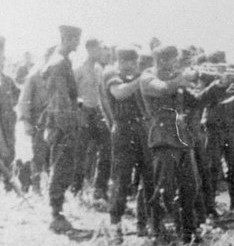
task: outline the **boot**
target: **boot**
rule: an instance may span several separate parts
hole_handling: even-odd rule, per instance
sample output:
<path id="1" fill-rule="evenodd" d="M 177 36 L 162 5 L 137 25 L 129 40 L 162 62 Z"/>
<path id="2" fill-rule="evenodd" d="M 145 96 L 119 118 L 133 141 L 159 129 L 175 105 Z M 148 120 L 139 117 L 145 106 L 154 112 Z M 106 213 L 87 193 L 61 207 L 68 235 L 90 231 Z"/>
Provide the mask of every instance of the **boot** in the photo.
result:
<path id="1" fill-rule="evenodd" d="M 148 231 L 146 225 L 141 224 L 137 224 L 137 236 L 140 237 L 144 237 L 148 235 Z"/>
<path id="2" fill-rule="evenodd" d="M 61 234 L 59 233 L 64 233 L 72 229 L 72 226 L 70 222 L 68 222 L 66 218 L 62 215 L 58 214 L 59 215 L 53 216 L 53 219 L 50 225 L 50 229 L 56 233 Z"/>
<path id="3" fill-rule="evenodd" d="M 111 237 L 110 241 L 110 245 L 117 246 L 117 245 L 121 245 L 123 242 L 123 237 L 122 230 L 120 224 L 112 224 L 110 228 L 110 237 Z"/>

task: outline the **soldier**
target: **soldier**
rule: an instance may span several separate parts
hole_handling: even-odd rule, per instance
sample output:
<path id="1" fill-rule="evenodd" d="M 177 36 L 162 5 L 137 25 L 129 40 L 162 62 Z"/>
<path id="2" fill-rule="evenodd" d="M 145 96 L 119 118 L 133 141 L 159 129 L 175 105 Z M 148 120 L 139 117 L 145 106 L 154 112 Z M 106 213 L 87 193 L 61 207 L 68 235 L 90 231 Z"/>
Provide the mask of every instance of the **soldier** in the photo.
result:
<path id="1" fill-rule="evenodd" d="M 223 130 L 224 130 L 224 140 L 223 144 L 224 152 L 224 156 L 227 164 L 228 170 L 226 175 L 225 176 L 227 181 L 230 198 L 230 208 L 233 213 L 234 207 L 234 123 L 234 112 L 233 114 L 234 102 L 233 97 L 232 95 L 232 99 L 227 99 L 221 102 L 220 103 L 223 109 L 224 113 L 224 117 L 225 126 Z M 234 82 L 232 77 L 232 83 Z"/>
<path id="2" fill-rule="evenodd" d="M 5 38 L 0 36 L 0 116 L 1 114 L 0 121 L 0 158 L 9 169 L 10 165 L 14 159 L 15 149 L 15 135 L 14 137 L 15 132 L 16 114 L 14 108 L 16 104 L 18 99 L 19 91 L 11 78 L 7 76 L 3 73 L 5 57 Z M 5 188 L 8 192 L 11 188 L 11 187 L 8 181 L 9 180 L 5 180 Z"/>
<path id="3" fill-rule="evenodd" d="M 234 146 L 233 139 L 233 131 L 234 133 L 233 124 L 234 119 L 233 110 L 233 81 L 233 75 L 226 75 L 225 79 L 231 83 L 230 87 L 227 89 L 223 99 L 219 100 L 216 104 L 210 105 L 207 108 L 207 145 L 208 155 L 211 167 L 213 183 L 214 193 L 214 197 L 217 187 L 217 183 L 220 178 L 224 176 L 224 171 L 222 167 L 221 161 L 221 157 L 224 157 L 228 168 L 227 172 L 225 175 L 226 180 L 228 185 L 228 189 L 230 197 L 230 208 L 233 213 L 234 205 L 234 166 L 233 159 L 234 155 L 233 146 Z M 216 62 L 221 61 L 221 62 L 225 61 L 225 57 L 223 52 L 217 52 L 213 58 L 212 61 Z M 212 153 L 212 151 L 216 151 L 216 153 Z M 215 114 L 219 113 L 219 115 Z"/>
<path id="4" fill-rule="evenodd" d="M 56 232 L 63 232 L 71 229 L 71 225 L 61 213 L 64 201 L 64 193 L 73 180 L 74 173 L 76 162 L 78 162 L 77 149 L 79 149 L 78 136 L 78 117 L 77 89 L 71 63 L 69 59 L 69 54 L 76 49 L 79 44 L 81 32 L 81 29 L 76 27 L 60 25 L 61 42 L 52 55 L 43 70 L 43 77 L 46 81 L 48 90 L 48 101 L 47 106 L 44 112 L 46 128 L 44 135 L 50 146 L 50 164 L 52 167 L 51 181 L 49 189 L 50 204 L 52 208 L 52 213 L 53 219 L 50 228 Z"/>
<path id="5" fill-rule="evenodd" d="M 144 229 L 147 224 L 147 219 L 146 206 L 144 198 L 144 188 L 142 184 L 143 180 L 142 181 L 141 169 L 136 166 L 134 171 L 133 184 L 138 190 L 136 200 L 137 198 L 137 208 L 136 206 L 137 212 L 138 234 L 138 236 L 144 236 L 144 232 L 143 227 Z M 150 125 L 150 118 L 145 107 L 145 106 L 140 89 L 136 91 L 137 103 L 143 117 L 143 125 L 145 128 L 147 133 L 148 133 Z M 139 54 L 138 65 L 138 69 L 140 74 L 141 74 L 148 68 L 152 67 L 153 65 L 153 59 L 152 55 L 146 52 L 142 52 Z"/>
<path id="6" fill-rule="evenodd" d="M 207 58 L 208 62 L 215 64 L 221 63 L 225 63 L 226 61 L 226 57 L 225 52 L 221 51 L 217 51 L 215 52 L 214 52 L 209 55 L 208 56 Z"/>
<path id="7" fill-rule="evenodd" d="M 31 56 L 30 52 L 25 52 L 24 55 L 24 64 L 19 67 L 17 71 L 16 78 L 17 85 L 21 87 L 24 84 L 25 80 L 25 79 L 29 73 L 34 64 L 33 65 L 32 58 L 32 54 Z"/>
<path id="8" fill-rule="evenodd" d="M 207 156 L 207 161 L 211 170 L 211 174 L 213 195 L 213 199 L 214 201 L 217 189 L 217 184 L 222 174 L 221 162 L 221 158 L 224 152 L 224 147 L 225 123 L 225 113 L 224 106 L 215 101 L 216 102 L 210 102 L 205 109 L 202 118 L 202 122 L 206 129 L 206 147 L 205 145 Z M 216 64 L 225 62 L 225 53 L 217 51 L 213 53 L 208 56 L 208 62 Z M 215 76 L 207 74 L 202 74 L 201 79 L 205 86 L 209 85 L 215 80 Z M 222 97 L 220 100 L 221 101 Z"/>
<path id="9" fill-rule="evenodd" d="M 192 69 L 194 68 L 189 67 L 194 59 L 190 54 L 190 52 L 186 53 L 184 49 L 179 60 L 180 66 L 185 72 L 190 73 L 194 73 L 194 78 L 191 77 L 191 81 L 194 87 L 190 88 L 183 89 L 183 111 L 186 116 L 187 125 L 193 137 L 193 145 L 194 155 L 197 163 L 200 179 L 201 177 L 201 184 L 198 198 L 195 204 L 200 223 L 205 222 L 206 215 L 211 215 L 217 216 L 217 213 L 215 209 L 215 204 L 212 198 L 212 193 L 211 174 L 209 165 L 206 160 L 205 141 L 206 135 L 204 129 L 201 124 L 201 119 L 202 113 L 204 109 L 204 103 L 199 105 L 194 102 L 194 98 L 189 94 L 199 94 L 204 90 L 204 86 L 201 86 L 198 74 Z M 204 62 L 206 58 L 203 54 L 196 58 L 196 64 Z M 192 105 L 197 106 L 192 108 Z M 214 99 L 211 98 L 209 102 Z"/>
<path id="10" fill-rule="evenodd" d="M 153 198 L 156 208 L 153 215 L 154 231 L 157 237 L 160 233 L 160 227 L 165 209 L 170 212 L 175 213 L 175 219 L 178 227 L 179 221 L 178 205 L 181 209 L 181 217 L 183 241 L 186 243 L 190 242 L 192 234 L 196 232 L 196 219 L 194 215 L 195 208 L 195 204 L 199 187 L 199 176 L 193 150 L 193 137 L 187 124 L 183 106 L 194 107 L 199 103 L 206 104 L 211 98 L 216 97 L 224 92 L 225 88 L 218 89 L 214 85 L 211 90 L 206 90 L 196 95 L 189 94 L 192 99 L 184 101 L 183 88 L 188 86 L 188 82 L 184 82 L 183 75 L 181 78 L 181 72 L 177 70 L 178 66 L 177 62 L 178 50 L 173 46 L 169 46 L 161 49 L 156 49 L 154 54 L 157 67 L 146 71 L 141 78 L 141 89 L 148 114 L 152 116 L 152 122 L 150 130 L 148 143 L 153 152 L 154 160 L 154 185 L 155 189 Z M 175 200 L 177 188 L 179 191 L 179 199 Z"/>
<path id="11" fill-rule="evenodd" d="M 138 56 L 135 50 L 131 48 L 124 48 L 118 50 L 117 54 L 118 62 L 117 68 L 109 68 L 105 71 L 104 78 L 106 93 L 113 117 L 113 121 L 111 133 L 112 147 L 112 168 L 111 177 L 113 182 L 111 192 L 110 216 L 113 240 L 117 243 L 122 243 L 121 220 L 125 209 L 127 196 L 130 192 L 132 171 L 135 166 L 139 168 L 143 177 L 145 196 L 147 203 L 147 210 L 149 213 L 149 201 L 152 195 L 153 190 L 151 162 L 150 154 L 147 147 L 146 134 L 142 121 L 142 115 L 137 103 L 136 92 L 139 88 L 139 75 L 137 67 L 137 60 Z M 142 232 L 144 225 L 137 223 L 139 236 Z"/>
<path id="12" fill-rule="evenodd" d="M 154 120 L 149 133 L 149 147 L 152 148 L 154 157 L 154 185 L 155 187 L 154 202 L 157 208 L 153 216 L 153 227 L 156 238 L 161 235 L 160 224 L 162 221 L 164 210 L 160 202 L 162 198 L 170 212 L 174 212 L 173 198 L 176 190 L 175 176 L 177 177 L 178 187 L 180 190 L 180 200 L 182 209 L 183 241 L 187 243 L 191 241 L 191 236 L 195 229 L 195 219 L 193 213 L 194 203 L 196 198 L 197 186 L 194 172 L 191 163 L 188 140 L 182 139 L 178 130 L 178 123 L 176 119 L 177 108 L 175 95 L 179 86 L 183 86 L 181 78 L 178 82 L 172 81 L 177 75 L 174 70 L 174 65 L 178 55 L 177 49 L 173 46 L 170 46 L 155 52 L 155 61 L 158 70 L 147 71 L 142 75 L 141 82 L 141 88 L 146 106 L 148 112 Z M 164 194 L 160 193 L 160 189 L 164 189 Z M 180 177 L 180 173 L 183 173 L 183 177 Z"/>
<path id="13" fill-rule="evenodd" d="M 51 56 L 55 48 L 51 47 L 45 56 L 45 60 L 42 65 L 32 70 L 29 74 L 24 85 L 23 85 L 18 104 L 18 121 L 23 122 L 26 134 L 32 137 L 33 147 L 33 152 L 34 156 L 32 162 L 26 163 L 23 164 L 23 168 L 19 166 L 19 177 L 22 184 L 24 190 L 28 191 L 30 185 L 32 182 L 33 191 L 38 194 L 40 194 L 40 175 L 43 169 L 48 172 L 49 168 L 49 146 L 45 141 L 43 137 L 44 127 L 42 119 L 44 110 L 47 104 L 47 88 L 45 80 L 42 77 L 41 71 L 43 66 L 48 61 L 50 54 Z"/>
<path id="14" fill-rule="evenodd" d="M 102 68 L 98 63 L 102 57 L 102 48 L 100 42 L 95 39 L 91 39 L 86 42 L 86 48 L 88 53 L 88 57 L 84 64 L 75 71 L 75 76 L 77 85 L 79 101 L 82 101 L 82 114 L 85 120 L 85 123 L 81 130 L 80 140 L 82 143 L 83 149 L 83 153 L 81 153 L 82 162 L 84 162 L 84 167 L 87 174 L 93 169 L 91 165 L 95 163 L 91 163 L 92 159 L 90 157 L 98 153 L 97 171 L 94 185 L 95 189 L 94 194 L 94 199 L 103 199 L 107 200 L 108 180 L 109 182 L 111 153 L 110 144 L 110 133 L 104 120 L 100 109 L 99 90 L 99 85 L 101 84 L 102 76 Z M 88 147 L 92 151 L 87 152 Z M 94 162 L 96 158 L 92 158 Z M 86 157 L 90 158 L 87 161 Z M 74 187 L 76 191 L 78 189 Z"/>

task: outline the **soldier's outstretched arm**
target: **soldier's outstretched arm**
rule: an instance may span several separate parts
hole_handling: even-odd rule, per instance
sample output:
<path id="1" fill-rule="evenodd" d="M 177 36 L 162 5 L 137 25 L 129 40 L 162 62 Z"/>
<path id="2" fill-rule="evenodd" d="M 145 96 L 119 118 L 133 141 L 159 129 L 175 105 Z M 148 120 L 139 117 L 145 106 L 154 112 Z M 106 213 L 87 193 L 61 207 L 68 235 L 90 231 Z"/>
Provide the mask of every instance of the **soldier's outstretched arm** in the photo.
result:
<path id="1" fill-rule="evenodd" d="M 130 96 L 134 93 L 139 89 L 139 79 L 136 79 L 129 83 L 121 83 L 112 84 L 110 87 L 110 91 L 113 96 L 118 100 L 122 100 Z"/>
<path id="2" fill-rule="evenodd" d="M 166 94 L 171 94 L 175 93 L 178 88 L 186 86 L 186 82 L 184 78 L 180 75 L 174 79 L 169 81 L 163 81 L 159 79 L 154 75 L 149 73 L 144 73 L 146 74 L 143 74 L 140 80 L 140 85 L 141 91 L 143 94 L 155 97 L 160 97 L 165 95 Z"/>
<path id="3" fill-rule="evenodd" d="M 225 92 L 228 86 L 221 84 L 219 80 L 216 80 L 213 82 L 203 90 L 196 95 L 196 97 L 200 102 L 200 106 L 205 106 L 208 104 L 212 103 L 216 103 L 223 97 Z"/>

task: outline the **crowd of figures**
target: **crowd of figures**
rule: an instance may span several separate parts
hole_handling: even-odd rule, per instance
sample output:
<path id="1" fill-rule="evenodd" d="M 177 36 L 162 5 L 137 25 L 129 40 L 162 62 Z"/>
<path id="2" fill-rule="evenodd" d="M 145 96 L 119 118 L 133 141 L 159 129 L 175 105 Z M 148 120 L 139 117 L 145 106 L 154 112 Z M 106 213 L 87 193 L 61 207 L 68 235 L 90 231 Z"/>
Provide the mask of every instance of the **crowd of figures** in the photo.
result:
<path id="1" fill-rule="evenodd" d="M 109 48 L 97 39 L 89 39 L 85 45 L 88 55 L 86 60 L 79 68 L 74 70 L 69 56 L 79 45 L 81 29 L 70 26 L 60 26 L 61 43 L 48 49 L 41 64 L 37 66 L 32 64 L 27 53 L 27 63 L 18 69 L 15 82 L 3 73 L 5 54 L 5 38 L 0 39 L 0 63 L 1 67 L 0 100 L 0 154 L 1 160 L 21 182 L 23 191 L 27 193 L 30 186 L 35 193 L 40 194 L 40 175 L 43 170 L 47 172 L 50 178 L 49 194 L 52 217 L 50 228 L 56 232 L 71 230 L 71 225 L 62 213 L 65 192 L 69 188 L 75 195 L 82 190 L 84 179 L 94 178 L 94 200 L 102 199 L 108 201 L 113 243 L 120 244 L 124 241 L 121 229 L 121 219 L 125 212 L 127 197 L 137 191 L 137 236 L 151 236 L 157 241 L 162 237 L 164 229 L 164 219 L 169 213 L 174 220 L 176 231 L 185 244 L 192 240 L 201 241 L 195 230 L 209 217 L 219 219 L 215 204 L 218 180 L 226 178 L 230 196 L 230 210 L 234 209 L 234 99 L 232 95 L 234 78 L 232 71 L 233 66 L 226 63 L 225 53 L 220 51 L 207 55 L 204 51 L 193 46 L 180 50 L 175 46 L 164 46 L 156 37 L 150 41 L 150 53 L 144 53 L 137 47 Z M 15 157 L 15 124 L 23 123 L 23 132 L 32 138 L 33 159 L 26 162 Z M 221 159 L 225 159 L 228 171 L 224 174 Z M 11 189 L 9 179 L 4 179 L 6 191 Z"/>

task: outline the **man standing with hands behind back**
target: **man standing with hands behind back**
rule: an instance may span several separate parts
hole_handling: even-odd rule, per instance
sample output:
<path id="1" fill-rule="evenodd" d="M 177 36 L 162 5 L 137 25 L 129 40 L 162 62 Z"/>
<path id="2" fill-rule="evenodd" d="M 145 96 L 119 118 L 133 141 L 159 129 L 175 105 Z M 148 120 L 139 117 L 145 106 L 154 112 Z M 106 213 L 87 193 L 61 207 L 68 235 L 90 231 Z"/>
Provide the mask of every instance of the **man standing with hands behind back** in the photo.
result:
<path id="1" fill-rule="evenodd" d="M 47 83 L 48 89 L 48 103 L 45 112 L 45 124 L 46 126 L 45 137 L 50 146 L 50 164 L 52 167 L 51 181 L 49 190 L 50 204 L 52 208 L 52 213 L 53 219 L 50 228 L 56 232 L 67 231 L 71 229 L 71 225 L 61 213 L 64 201 L 64 195 L 66 190 L 71 184 L 73 178 L 75 166 L 78 161 L 77 148 L 79 148 L 78 143 L 78 121 L 79 117 L 78 113 L 77 90 L 75 80 L 69 55 L 72 51 L 75 51 L 80 41 L 81 29 L 73 26 L 60 26 L 61 43 L 55 50 L 43 70 L 43 76 Z"/>

